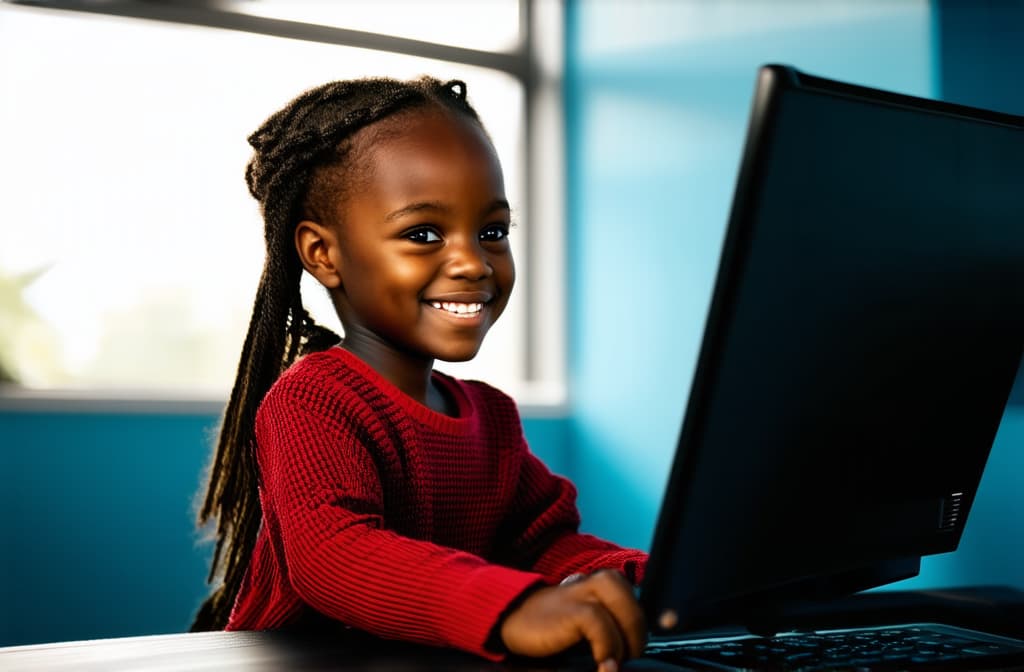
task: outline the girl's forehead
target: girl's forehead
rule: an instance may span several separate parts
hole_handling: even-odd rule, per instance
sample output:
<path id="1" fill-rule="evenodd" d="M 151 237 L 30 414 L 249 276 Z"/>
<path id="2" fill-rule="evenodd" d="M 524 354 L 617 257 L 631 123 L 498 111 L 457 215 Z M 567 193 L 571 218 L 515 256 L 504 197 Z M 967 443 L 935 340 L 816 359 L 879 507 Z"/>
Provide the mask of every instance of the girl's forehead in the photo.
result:
<path id="1" fill-rule="evenodd" d="M 357 140 L 364 151 L 381 151 L 386 153 L 406 149 L 420 149 L 424 147 L 461 146 L 468 148 L 483 149 L 493 155 L 494 151 L 491 141 L 479 123 L 470 117 L 435 105 L 403 111 L 383 119 L 364 129 L 365 134 L 361 133 Z"/>
<path id="2" fill-rule="evenodd" d="M 411 168 L 413 164 L 435 164 L 435 168 L 455 172 L 462 166 L 472 164 L 486 172 L 501 176 L 501 167 L 493 145 L 483 129 L 475 120 L 449 111 L 428 108 L 403 115 L 379 126 L 366 136 L 361 144 L 361 162 L 369 171 L 368 177 L 380 176 L 380 172 L 391 172 L 401 163 Z"/>

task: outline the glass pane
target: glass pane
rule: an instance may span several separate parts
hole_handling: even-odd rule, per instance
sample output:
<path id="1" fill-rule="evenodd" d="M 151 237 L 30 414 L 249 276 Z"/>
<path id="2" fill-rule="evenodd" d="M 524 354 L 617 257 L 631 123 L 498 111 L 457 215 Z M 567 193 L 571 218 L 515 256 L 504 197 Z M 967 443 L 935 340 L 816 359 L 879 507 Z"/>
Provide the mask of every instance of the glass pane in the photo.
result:
<path id="1" fill-rule="evenodd" d="M 510 202 L 521 213 L 523 91 L 517 81 L 503 73 L 398 55 L 241 33 L 0 4 L 0 181 L 3 191 L 0 207 L 0 362 L 31 387 L 95 387 L 227 390 L 233 377 L 263 259 L 262 220 L 242 178 L 251 151 L 245 139 L 265 118 L 303 90 L 332 79 L 372 75 L 409 77 L 424 73 L 466 80 L 471 98 L 488 127 L 504 165 Z M 522 373 L 522 292 L 518 292 L 475 361 L 454 368 L 457 375 L 477 375 L 513 391 Z M 317 285 L 303 289 L 317 319 L 339 329 L 334 313 Z M 514 251 L 521 253 L 526 226 L 513 231 Z"/>
<path id="2" fill-rule="evenodd" d="M 231 0 L 226 6 L 233 11 L 266 17 L 403 37 L 418 40 L 486 51 L 512 51 L 520 45 L 519 0 L 489 0 L 478 2 L 467 0 L 363 0 L 332 3 L 321 0 Z"/>

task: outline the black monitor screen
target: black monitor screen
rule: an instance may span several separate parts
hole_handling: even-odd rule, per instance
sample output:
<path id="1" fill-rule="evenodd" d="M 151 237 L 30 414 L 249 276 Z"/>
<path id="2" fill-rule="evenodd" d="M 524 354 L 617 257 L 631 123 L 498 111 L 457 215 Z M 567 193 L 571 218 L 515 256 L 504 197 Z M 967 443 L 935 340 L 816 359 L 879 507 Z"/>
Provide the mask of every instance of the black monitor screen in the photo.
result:
<path id="1" fill-rule="evenodd" d="M 770 66 L 760 71 L 749 132 L 715 290 L 674 466 L 657 528 L 643 600 L 653 624 L 663 609 L 673 608 L 680 628 L 744 619 L 744 611 L 769 609 L 788 600 L 848 592 L 913 575 L 922 556 L 956 549 L 1021 359 L 1024 336 L 1024 119 L 872 90 L 805 75 L 788 67 Z"/>

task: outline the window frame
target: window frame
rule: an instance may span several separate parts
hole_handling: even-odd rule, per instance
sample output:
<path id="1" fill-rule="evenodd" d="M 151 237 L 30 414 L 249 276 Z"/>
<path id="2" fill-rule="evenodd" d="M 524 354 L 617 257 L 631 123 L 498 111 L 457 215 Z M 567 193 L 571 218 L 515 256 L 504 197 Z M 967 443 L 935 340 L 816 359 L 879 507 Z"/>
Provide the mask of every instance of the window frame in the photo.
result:
<path id="1" fill-rule="evenodd" d="M 519 336 L 524 342 L 524 369 L 519 377 L 523 382 L 519 403 L 524 416 L 550 417 L 563 415 L 567 404 L 567 358 L 565 221 L 564 204 L 563 52 L 565 11 L 564 0 L 518 0 L 520 41 L 512 51 L 485 51 L 389 35 L 241 13 L 216 0 L 172 0 L 160 2 L 133 0 L 3 0 L 9 4 L 183 24 L 402 54 L 500 71 L 520 81 L 523 93 L 524 161 L 522 179 L 525 206 L 522 227 L 528 230 L 523 251 L 517 258 L 517 291 L 524 294 L 525 315 Z M 208 393 L 183 393 L 158 389 L 26 389 L 16 386 L 0 387 L 0 410 L 114 411 L 186 413 L 220 410 L 224 399 Z"/>

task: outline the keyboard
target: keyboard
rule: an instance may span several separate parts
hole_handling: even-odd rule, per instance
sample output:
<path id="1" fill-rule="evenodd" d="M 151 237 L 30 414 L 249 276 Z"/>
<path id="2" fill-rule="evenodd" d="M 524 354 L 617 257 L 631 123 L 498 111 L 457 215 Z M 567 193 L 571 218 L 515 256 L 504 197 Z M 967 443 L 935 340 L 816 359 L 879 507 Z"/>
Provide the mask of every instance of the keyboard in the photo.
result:
<path id="1" fill-rule="evenodd" d="M 936 624 L 913 624 L 898 626 L 783 633 L 770 637 L 745 636 L 697 640 L 651 641 L 643 656 L 696 669 L 738 670 L 769 670 L 782 672 L 908 670 L 980 670 L 985 669 L 1024 670 L 1024 642 L 955 627 Z"/>

